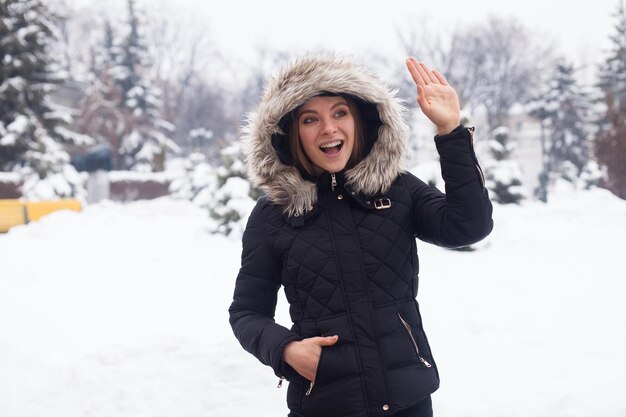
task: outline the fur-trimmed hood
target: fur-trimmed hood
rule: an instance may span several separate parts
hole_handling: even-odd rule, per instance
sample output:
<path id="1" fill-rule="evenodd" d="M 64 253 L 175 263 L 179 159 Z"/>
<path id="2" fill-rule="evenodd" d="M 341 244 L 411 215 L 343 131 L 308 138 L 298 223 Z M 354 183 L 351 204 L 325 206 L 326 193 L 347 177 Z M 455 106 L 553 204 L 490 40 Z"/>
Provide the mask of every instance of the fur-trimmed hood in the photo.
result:
<path id="1" fill-rule="evenodd" d="M 282 118 L 314 96 L 326 93 L 350 95 L 367 103 L 378 113 L 377 130 L 369 133 L 372 138 L 371 150 L 359 163 L 345 172 L 346 184 L 355 192 L 366 195 L 385 193 L 395 179 L 402 171 L 406 156 L 409 131 L 404 119 L 404 108 L 394 93 L 364 67 L 346 58 L 332 55 L 308 56 L 296 60 L 282 70 L 268 82 L 260 104 L 255 112 L 251 113 L 241 135 L 250 179 L 254 185 L 263 189 L 273 203 L 283 206 L 286 213 L 291 216 L 300 216 L 311 210 L 317 201 L 317 187 L 315 183 L 304 178 L 296 167 L 282 161 L 274 144 L 289 140 L 280 125 Z"/>

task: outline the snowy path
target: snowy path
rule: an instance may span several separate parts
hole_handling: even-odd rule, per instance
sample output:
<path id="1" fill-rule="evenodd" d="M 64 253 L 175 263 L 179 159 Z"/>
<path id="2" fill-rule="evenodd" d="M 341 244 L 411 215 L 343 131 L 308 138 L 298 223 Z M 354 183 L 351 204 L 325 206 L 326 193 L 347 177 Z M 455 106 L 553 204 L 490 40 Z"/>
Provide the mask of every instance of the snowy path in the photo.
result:
<path id="1" fill-rule="evenodd" d="M 277 390 L 274 374 L 241 349 L 228 326 L 227 311 L 239 262 L 240 242 L 206 234 L 204 214 L 189 204 L 164 199 L 123 205 L 109 203 L 91 206 L 81 213 L 56 213 L 39 222 L 0 236 L 0 417 L 195 417 L 286 416 L 285 389 Z M 626 203 L 598 190 L 578 195 L 565 194 L 549 206 L 531 203 L 521 207 L 495 207 L 496 229 L 480 251 L 471 253 L 451 252 L 420 243 L 421 281 L 420 296 L 426 328 L 440 368 L 442 387 L 434 397 L 437 416 L 626 417 L 626 315 L 623 242 L 626 231 Z M 278 322 L 287 323 L 286 306 L 279 306 Z"/>

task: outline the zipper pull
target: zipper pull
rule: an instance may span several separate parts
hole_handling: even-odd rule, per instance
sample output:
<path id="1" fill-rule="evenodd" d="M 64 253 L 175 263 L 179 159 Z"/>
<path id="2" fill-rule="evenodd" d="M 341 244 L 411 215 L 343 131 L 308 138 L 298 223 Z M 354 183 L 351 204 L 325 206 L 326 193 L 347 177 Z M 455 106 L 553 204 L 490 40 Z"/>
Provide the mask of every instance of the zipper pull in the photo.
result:
<path id="1" fill-rule="evenodd" d="M 277 388 L 281 388 L 284 380 L 286 378 L 283 376 L 281 376 L 278 383 Z"/>
<path id="2" fill-rule="evenodd" d="M 310 385 L 308 389 L 305 394 L 307 396 L 309 396 L 311 393 L 314 385 L 314 381 L 312 381 L 311 380 Z"/>
<path id="3" fill-rule="evenodd" d="M 335 173 L 331 173 L 331 190 L 334 191 L 337 184 Z"/>
<path id="4" fill-rule="evenodd" d="M 431 368 L 432 366 L 429 362 L 422 357 L 418 355 L 419 359 L 426 368 Z"/>

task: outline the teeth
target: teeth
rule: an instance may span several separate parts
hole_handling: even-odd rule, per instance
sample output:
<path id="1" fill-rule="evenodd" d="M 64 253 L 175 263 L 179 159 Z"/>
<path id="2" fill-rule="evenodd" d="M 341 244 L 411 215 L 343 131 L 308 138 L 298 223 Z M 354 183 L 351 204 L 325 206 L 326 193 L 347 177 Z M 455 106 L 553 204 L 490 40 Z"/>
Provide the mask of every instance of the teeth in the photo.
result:
<path id="1" fill-rule="evenodd" d="M 335 141 L 327 144 L 321 145 L 320 148 L 329 148 L 337 146 L 341 144 L 343 142 L 339 141 Z"/>

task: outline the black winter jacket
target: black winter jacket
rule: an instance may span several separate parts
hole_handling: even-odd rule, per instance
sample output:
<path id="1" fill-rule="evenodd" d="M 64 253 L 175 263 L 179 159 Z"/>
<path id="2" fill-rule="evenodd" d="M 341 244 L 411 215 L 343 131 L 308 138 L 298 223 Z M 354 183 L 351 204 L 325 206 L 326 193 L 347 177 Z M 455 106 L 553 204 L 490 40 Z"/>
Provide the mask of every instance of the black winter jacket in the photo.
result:
<path id="1" fill-rule="evenodd" d="M 275 165 L 269 169 L 265 165 L 251 169 L 252 178 L 267 190 L 268 196 L 261 198 L 250 216 L 243 238 L 242 262 L 230 311 L 230 321 L 236 336 L 244 348 L 273 369 L 277 376 L 290 380 L 287 399 L 292 414 L 307 417 L 370 417 L 387 416 L 416 404 L 438 388 L 440 378 L 424 331 L 417 301 L 419 266 L 415 238 L 448 248 L 466 246 L 484 238 L 492 229 L 491 206 L 472 146 L 472 131 L 461 126 L 450 134 L 436 137 L 446 189 L 446 195 L 400 169 L 394 151 L 407 133 L 403 122 L 390 112 L 398 112 L 397 102 L 376 89 L 379 83 L 368 79 L 371 90 L 360 88 L 347 92 L 378 109 L 379 125 L 372 135 L 368 157 L 352 170 L 335 174 L 328 173 L 313 182 L 299 176 L 301 190 L 285 190 L 282 184 L 290 184 L 291 167 L 281 159 L 279 119 L 309 97 L 332 89 L 314 76 L 322 72 L 332 85 L 354 76 L 336 69 L 349 64 L 331 57 L 322 67 L 315 67 L 316 62 L 297 63 L 277 78 L 279 86 L 270 86 L 258 113 L 252 118 L 244 140 L 248 140 L 248 164 L 258 162 L 259 156 Z M 314 385 L 295 372 L 283 359 L 283 349 L 289 342 L 309 337 L 339 335 L 336 345 L 323 347 Z M 274 115 L 267 115 L 277 105 L 262 107 L 276 95 L 285 96 L 284 86 L 304 69 L 314 80 L 299 100 L 289 101 Z M 293 326 L 288 329 L 274 322 L 277 292 L 282 285 L 285 290 Z M 389 184 L 375 184 L 376 190 L 367 190 L 372 171 L 390 179 Z M 368 175 L 354 174 L 363 164 L 370 165 Z M 277 128 L 268 133 L 267 125 Z M 263 147 L 269 140 L 274 146 Z"/>

